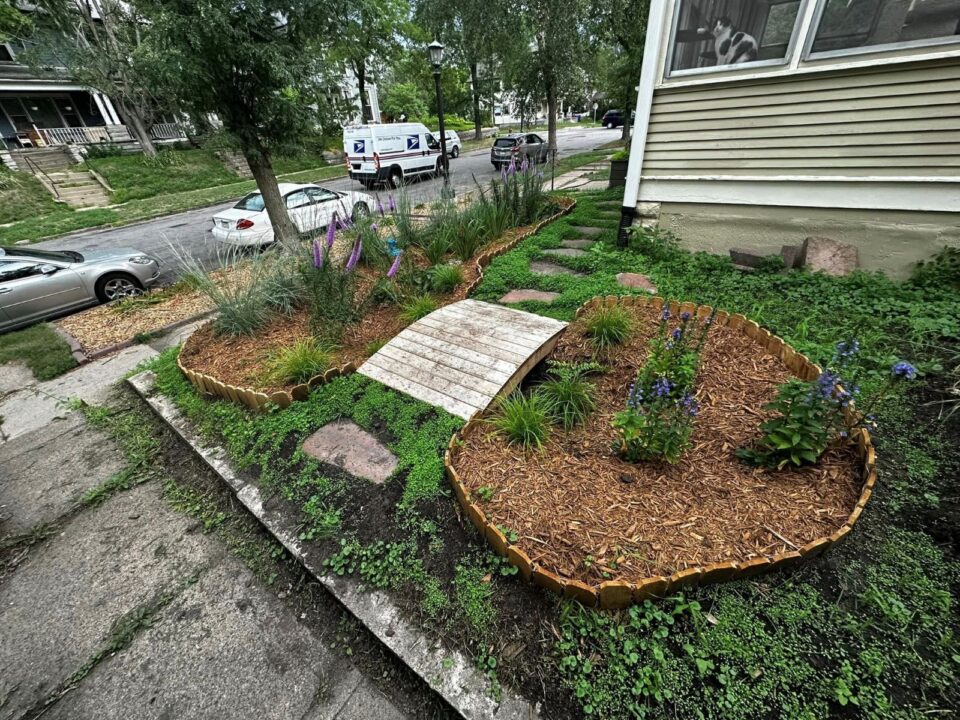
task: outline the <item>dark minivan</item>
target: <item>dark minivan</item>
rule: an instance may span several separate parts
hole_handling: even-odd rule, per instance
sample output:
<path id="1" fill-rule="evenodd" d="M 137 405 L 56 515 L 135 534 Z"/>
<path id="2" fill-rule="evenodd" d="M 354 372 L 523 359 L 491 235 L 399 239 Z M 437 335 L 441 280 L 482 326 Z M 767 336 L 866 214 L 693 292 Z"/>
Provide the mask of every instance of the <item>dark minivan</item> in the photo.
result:
<path id="1" fill-rule="evenodd" d="M 605 112 L 600 123 L 606 128 L 611 129 L 623 126 L 624 122 L 624 115 L 622 110 L 616 109 L 610 109 Z"/>

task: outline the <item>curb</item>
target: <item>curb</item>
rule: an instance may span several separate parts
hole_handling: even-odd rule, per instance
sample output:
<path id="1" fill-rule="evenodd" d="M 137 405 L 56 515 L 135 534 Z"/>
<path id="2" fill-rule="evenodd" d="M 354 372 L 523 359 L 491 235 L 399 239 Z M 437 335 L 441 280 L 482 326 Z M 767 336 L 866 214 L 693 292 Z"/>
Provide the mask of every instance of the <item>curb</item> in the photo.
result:
<path id="1" fill-rule="evenodd" d="M 538 706 L 504 688 L 499 703 L 491 697 L 486 677 L 476 668 L 468 657 L 458 651 L 446 651 L 441 644 L 424 636 L 414 625 L 406 620 L 400 608 L 382 591 L 361 591 L 359 582 L 350 577 L 339 577 L 327 573 L 318 554 L 303 547 L 299 540 L 296 523 L 283 518 L 280 513 L 264 506 L 264 497 L 256 484 L 244 480 L 234 471 L 223 448 L 206 446 L 188 421 L 168 398 L 153 394 L 155 375 L 151 370 L 129 377 L 126 381 L 163 422 L 167 424 L 229 487 L 240 501 L 257 519 L 310 573 L 385 646 L 389 649 L 465 720 L 535 720 L 540 717 Z"/>
<path id="2" fill-rule="evenodd" d="M 78 366 L 84 365 L 93 359 L 85 353 L 82 347 L 75 337 L 54 323 L 50 324 L 56 334 L 68 344 L 72 355 Z"/>

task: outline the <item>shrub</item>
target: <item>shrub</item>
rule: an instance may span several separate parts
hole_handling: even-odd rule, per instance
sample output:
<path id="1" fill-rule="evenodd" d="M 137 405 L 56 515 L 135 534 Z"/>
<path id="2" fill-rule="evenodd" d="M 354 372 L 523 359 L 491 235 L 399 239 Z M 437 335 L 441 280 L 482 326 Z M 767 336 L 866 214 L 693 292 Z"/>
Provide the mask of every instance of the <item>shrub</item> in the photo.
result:
<path id="1" fill-rule="evenodd" d="M 584 318 L 584 327 L 587 334 L 596 348 L 601 351 L 607 351 L 613 346 L 625 343 L 631 335 L 632 324 L 629 314 L 622 307 L 615 305 L 610 307 L 604 306 L 591 310 Z"/>
<path id="2" fill-rule="evenodd" d="M 677 256 L 680 251 L 678 238 L 670 232 L 657 227 L 645 227 L 641 224 L 629 228 L 629 242 L 630 248 L 636 250 L 656 262 L 665 261 Z"/>
<path id="3" fill-rule="evenodd" d="M 960 248 L 954 247 L 945 247 L 928 261 L 922 261 L 917 264 L 910 277 L 910 283 L 920 287 L 929 287 L 936 288 L 944 286 L 950 287 L 960 290 Z"/>
<path id="4" fill-rule="evenodd" d="M 282 383 L 302 383 L 317 375 L 321 374 L 327 370 L 331 362 L 330 347 L 319 344 L 316 340 L 298 340 L 293 346 L 281 349 L 270 361 L 269 366 L 270 377 Z"/>
<path id="5" fill-rule="evenodd" d="M 430 276 L 431 286 L 436 292 L 445 293 L 451 293 L 463 280 L 463 275 L 460 266 L 454 265 L 439 265 L 430 269 Z"/>
<path id="6" fill-rule="evenodd" d="M 577 424 L 581 424 L 596 407 L 594 396 L 594 385 L 585 379 L 585 375 L 593 368 L 590 364 L 578 364 L 554 363 L 547 373 L 552 377 L 539 386 L 538 391 L 547 401 L 551 407 L 551 414 L 553 421 L 569 431 Z"/>
<path id="7" fill-rule="evenodd" d="M 526 450 L 534 448 L 541 450 L 550 433 L 550 419 L 554 411 L 549 402 L 543 395 L 536 393 L 526 396 L 518 391 L 500 401 L 497 413 L 491 421 L 495 428 L 506 437 L 509 442 L 520 445 Z"/>
<path id="8" fill-rule="evenodd" d="M 428 295 L 419 295 L 404 303 L 401 307 L 401 318 L 408 324 L 413 323 L 431 313 L 437 309 L 437 305 L 434 299 Z"/>

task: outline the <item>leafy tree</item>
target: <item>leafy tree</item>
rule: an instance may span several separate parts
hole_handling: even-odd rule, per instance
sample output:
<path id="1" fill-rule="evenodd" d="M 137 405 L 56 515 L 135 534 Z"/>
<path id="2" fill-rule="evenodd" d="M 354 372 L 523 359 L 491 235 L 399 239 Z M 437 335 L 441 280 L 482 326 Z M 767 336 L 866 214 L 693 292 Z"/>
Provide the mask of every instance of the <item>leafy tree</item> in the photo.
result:
<path id="1" fill-rule="evenodd" d="M 622 0 L 618 3 L 611 3 L 600 0 L 593 0 L 589 16 L 594 20 L 594 29 L 599 39 L 610 45 L 605 81 L 605 85 L 610 89 L 609 96 L 624 109 L 624 122 L 622 138 L 626 143 L 630 136 L 630 111 L 635 105 L 635 88 L 640 76 L 650 4 L 650 0 Z"/>
<path id="2" fill-rule="evenodd" d="M 33 66 L 50 66 L 52 60 L 58 65 L 65 68 L 74 80 L 109 96 L 118 106 L 129 129 L 147 156 L 157 154 L 150 133 L 154 117 L 163 105 L 145 81 L 138 65 L 143 39 L 150 31 L 136 8 L 121 0 L 37 0 L 34 4 L 38 12 L 31 13 L 34 31 L 42 40 L 25 53 L 26 60 Z"/>
<path id="3" fill-rule="evenodd" d="M 382 106 L 385 113 L 396 119 L 402 116 L 409 118 L 424 118 L 428 113 L 427 105 L 424 98 L 425 93 L 416 83 L 410 82 L 392 83 L 384 92 Z"/>
<path id="4" fill-rule="evenodd" d="M 4 41 L 17 36 L 24 32 L 29 25 L 29 17 L 19 9 L 13 0 L 0 0 L 0 41 Z"/>
<path id="5" fill-rule="evenodd" d="M 244 154 L 262 195 L 278 242 L 292 244 L 298 234 L 287 213 L 273 172 L 272 159 L 275 154 L 296 152 L 300 136 L 315 131 L 317 117 L 311 102 L 322 80 L 322 43 L 334 29 L 335 18 L 326 0 L 178 0 L 133 0 L 136 8 L 144 13 L 151 25 L 143 46 L 144 65 L 150 79 L 186 112 L 199 121 L 214 112 L 223 125 L 224 135 Z"/>

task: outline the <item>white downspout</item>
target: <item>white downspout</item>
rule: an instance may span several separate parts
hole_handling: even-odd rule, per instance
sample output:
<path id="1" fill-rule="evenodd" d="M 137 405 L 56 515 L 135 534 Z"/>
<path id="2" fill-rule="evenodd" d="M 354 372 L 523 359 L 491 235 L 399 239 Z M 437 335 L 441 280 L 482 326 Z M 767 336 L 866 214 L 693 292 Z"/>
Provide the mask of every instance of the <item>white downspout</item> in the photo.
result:
<path id="1" fill-rule="evenodd" d="M 670 29 L 664 27 L 668 0 L 653 0 L 650 6 L 640 80 L 638 87 L 636 110 L 624 196 L 621 212 L 620 228 L 618 234 L 618 245 L 625 246 L 627 242 L 626 229 L 630 227 L 638 213 L 637 208 L 640 186 L 642 164 L 649 124 L 652 101 L 660 65 L 659 60 L 665 33 Z"/>

